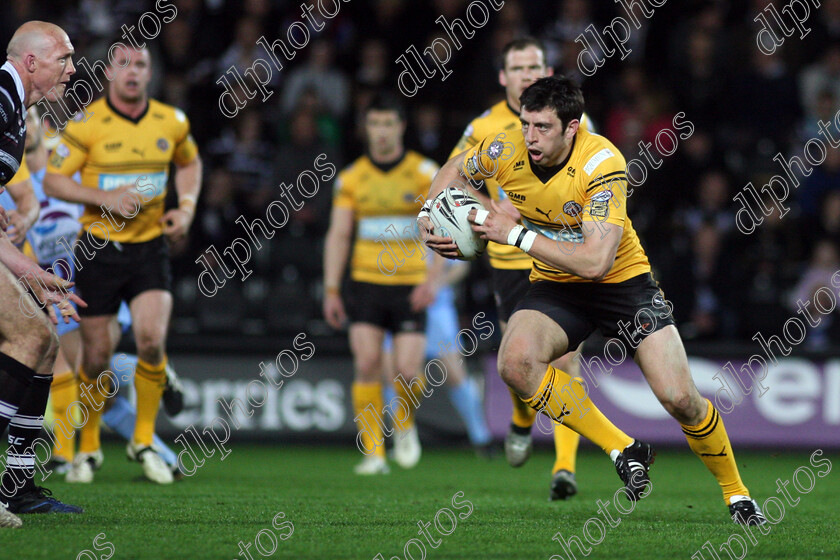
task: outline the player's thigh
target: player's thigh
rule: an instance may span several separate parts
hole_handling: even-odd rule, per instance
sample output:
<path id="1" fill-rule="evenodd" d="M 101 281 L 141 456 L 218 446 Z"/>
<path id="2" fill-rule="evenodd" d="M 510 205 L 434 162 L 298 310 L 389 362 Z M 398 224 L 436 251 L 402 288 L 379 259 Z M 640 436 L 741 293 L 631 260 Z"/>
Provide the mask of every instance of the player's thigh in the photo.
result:
<path id="1" fill-rule="evenodd" d="M 426 345 L 426 336 L 424 332 L 403 332 L 397 333 L 394 337 L 394 350 L 395 364 L 397 371 L 406 379 L 412 379 L 422 371 Z"/>
<path id="2" fill-rule="evenodd" d="M 690 422 L 700 415 L 699 423 L 706 408 L 705 402 L 697 389 L 691 375 L 685 350 L 675 325 L 669 325 L 646 337 L 638 347 L 635 358 L 652 390 L 658 399 L 668 411 L 682 421 Z"/>
<path id="3" fill-rule="evenodd" d="M 107 368 L 110 358 L 112 344 L 109 326 L 113 315 L 97 315 L 95 316 L 82 316 L 80 324 L 80 329 L 82 344 L 82 363 L 86 376 L 94 378 Z"/>
<path id="4" fill-rule="evenodd" d="M 356 380 L 367 383 L 372 383 L 380 380 L 382 369 L 382 348 L 385 332 L 381 326 L 359 322 L 351 324 L 349 330 L 349 339 L 351 351 L 353 355 Z"/>
<path id="5" fill-rule="evenodd" d="M 154 289 L 142 292 L 133 298 L 129 304 L 132 317 L 132 327 L 139 354 L 155 349 L 163 349 L 173 306 L 173 298 L 171 292 L 161 289 Z M 108 327 L 113 329 L 113 323 Z"/>
<path id="6" fill-rule="evenodd" d="M 546 371 L 547 365 L 565 353 L 568 347 L 569 337 L 563 328 L 549 316 L 533 309 L 519 309 L 511 317 L 501 342 L 498 360 L 498 367 L 503 380 L 521 395 L 530 396 L 538 389 Z"/>
<path id="7" fill-rule="evenodd" d="M 0 264 L 0 352 L 10 356 L 30 368 L 36 369 L 43 356 L 57 341 L 55 332 L 46 315 L 42 310 L 32 304 L 35 300 L 26 294 L 13 274 L 4 266 Z M 24 298 L 28 298 L 29 303 L 24 303 Z"/>

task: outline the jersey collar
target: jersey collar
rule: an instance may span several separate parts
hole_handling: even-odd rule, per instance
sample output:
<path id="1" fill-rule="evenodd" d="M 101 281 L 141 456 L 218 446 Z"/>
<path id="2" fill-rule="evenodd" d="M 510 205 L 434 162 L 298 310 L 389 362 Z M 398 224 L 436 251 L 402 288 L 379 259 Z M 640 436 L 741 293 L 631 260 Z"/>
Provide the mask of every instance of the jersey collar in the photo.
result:
<path id="1" fill-rule="evenodd" d="M 133 118 L 123 113 L 113 106 L 107 94 L 105 98 L 107 104 L 111 111 L 117 115 L 135 124 L 137 124 L 145 117 L 148 112 L 150 104 L 147 98 L 146 106 L 141 114 L 137 118 Z"/>
<path id="2" fill-rule="evenodd" d="M 571 148 L 565 159 L 560 163 L 554 166 L 545 168 L 536 165 L 531 159 L 530 154 L 528 154 L 528 158 L 530 166 L 532 172 L 543 184 L 547 184 L 549 180 L 553 178 L 556 174 L 564 168 L 570 159 L 575 147 L 577 136 L 577 134 L 575 134 Z"/>
<path id="3" fill-rule="evenodd" d="M 6 61 L 1 67 L 0 65 L 0 70 L 5 70 L 10 73 L 16 86 L 17 91 L 22 105 L 26 104 L 25 103 L 25 94 L 24 87 L 22 81 L 18 72 L 14 66 L 10 61 Z"/>
<path id="4" fill-rule="evenodd" d="M 406 156 L 407 152 L 404 149 L 402 155 L 397 159 L 391 162 L 383 164 L 377 163 L 373 159 L 368 152 L 367 156 L 370 161 L 372 165 L 384 173 L 388 173 L 402 163 Z"/>

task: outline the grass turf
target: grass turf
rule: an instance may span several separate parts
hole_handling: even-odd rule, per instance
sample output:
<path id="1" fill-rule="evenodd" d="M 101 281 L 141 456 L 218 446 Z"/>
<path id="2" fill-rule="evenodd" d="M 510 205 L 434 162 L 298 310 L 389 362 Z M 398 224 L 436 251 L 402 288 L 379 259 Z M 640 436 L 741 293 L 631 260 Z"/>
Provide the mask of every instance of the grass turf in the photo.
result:
<path id="1" fill-rule="evenodd" d="M 606 521 L 595 500 L 609 501 L 608 512 L 621 523 L 614 528 L 604 524 L 604 541 L 593 547 L 588 558 L 631 559 L 643 558 L 690 559 L 708 539 L 722 560 L 730 557 L 718 547 L 736 533 L 746 538 L 744 531 L 730 522 L 715 482 L 688 450 L 660 451 L 651 473 L 654 486 L 651 495 L 627 515 L 618 514 L 611 502 L 620 482 L 607 458 L 588 447 L 578 457 L 579 495 L 567 502 L 547 502 L 552 452 L 538 449 L 528 464 L 519 469 L 510 469 L 502 456 L 491 462 L 477 459 L 469 449 L 427 449 L 418 468 L 406 472 L 393 465 L 389 477 L 360 478 L 350 473 L 360 456 L 354 448 L 237 445 L 222 463 L 214 456 L 192 477 L 165 488 L 143 481 L 139 465 L 125 461 L 121 445 L 105 447 L 106 463 L 91 486 L 68 485 L 56 477 L 46 482 L 58 498 L 85 507 L 83 515 L 27 515 L 20 530 L 0 530 L 0 558 L 28 560 L 68 558 L 103 560 L 113 552 L 113 559 L 243 559 L 238 543 L 252 543 L 261 531 L 261 552 L 253 543 L 248 552 L 253 559 L 372 559 L 380 552 L 385 560 L 406 559 L 403 546 L 418 535 L 418 521 L 432 524 L 429 530 L 438 548 L 425 544 L 425 559 L 497 559 L 568 558 L 552 535 L 583 537 L 584 526 L 591 517 Z M 829 453 L 833 468 L 825 478 L 817 478 L 812 492 L 801 494 L 789 485 L 792 496 L 801 500 L 794 508 L 786 503 L 784 516 L 765 536 L 753 528 L 757 545 L 747 540 L 747 559 L 840 559 L 840 455 Z M 790 480 L 796 468 L 809 465 L 810 451 L 778 454 L 741 451 L 738 458 L 742 476 L 760 503 L 776 492 L 776 479 Z M 444 536 L 435 531 L 434 515 L 445 507 L 462 516 L 451 534 Z M 600 538 L 597 522 L 589 522 L 590 541 Z M 294 534 L 282 540 L 289 532 L 279 524 L 287 519 L 294 525 Z M 444 511 L 438 518 L 445 532 L 452 526 Z M 423 556 L 415 544 L 407 549 L 416 560 Z M 464 492 L 457 505 L 451 504 L 455 492 Z M 276 538 L 277 550 L 271 555 L 272 539 L 268 532 Z M 271 526 L 279 511 L 286 514 L 275 523 L 280 529 Z M 740 547 L 733 539 L 733 552 L 742 557 Z M 473 505 L 469 517 L 465 499 Z M 586 557 L 574 548 L 576 559 Z M 799 483 L 809 484 L 803 473 Z M 703 550 L 703 559 L 714 558 Z"/>

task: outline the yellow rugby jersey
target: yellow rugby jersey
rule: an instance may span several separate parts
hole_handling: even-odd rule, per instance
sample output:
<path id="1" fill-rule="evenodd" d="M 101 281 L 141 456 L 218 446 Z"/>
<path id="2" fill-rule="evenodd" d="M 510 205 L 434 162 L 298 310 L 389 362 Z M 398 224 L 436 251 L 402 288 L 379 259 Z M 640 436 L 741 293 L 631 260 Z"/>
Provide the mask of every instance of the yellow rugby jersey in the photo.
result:
<path id="1" fill-rule="evenodd" d="M 9 180 L 7 184 L 13 184 L 24 181 L 30 179 L 31 175 L 27 165 L 25 155 L 21 160 L 20 165 L 18 170 L 13 177 Z"/>
<path id="2" fill-rule="evenodd" d="M 582 130 L 575 135 L 569 156 L 565 161 L 550 169 L 542 169 L 532 164 L 521 132 L 503 137 L 494 135 L 485 138 L 466 153 L 462 170 L 477 180 L 486 175 L 494 176 L 521 215 L 526 227 L 550 238 L 561 241 L 559 247 L 571 255 L 575 244 L 584 242 L 580 224 L 586 219 L 623 226 L 623 232 L 613 265 L 607 275 L 601 282 L 610 283 L 622 282 L 652 269 L 626 211 L 627 193 L 626 162 L 620 151 L 608 140 L 602 136 Z M 545 280 L 560 282 L 588 282 L 582 278 L 553 268 L 534 258 L 530 281 Z M 587 231 L 598 235 L 598 224 L 587 224 Z"/>
<path id="3" fill-rule="evenodd" d="M 159 221 L 163 214 L 170 163 L 185 165 L 194 160 L 198 152 L 197 147 L 190 134 L 189 120 L 181 110 L 150 98 L 145 112 L 136 120 L 122 114 L 111 105 L 106 96 L 89 105 L 88 110 L 92 114 L 87 121 L 81 120 L 81 113 L 68 123 L 61 135 L 61 139 L 49 160 L 47 171 L 69 176 L 79 171 L 81 175 L 81 185 L 88 188 L 111 190 L 125 184 L 134 184 L 136 191 L 145 204 L 135 217 L 123 220 L 116 210 L 111 211 L 116 226 L 106 217 L 102 216 L 103 210 L 98 207 L 86 205 L 80 221 L 85 232 L 95 224 L 90 233 L 102 239 L 102 227 L 107 228 L 109 240 L 128 243 L 145 242 L 160 236 L 163 230 Z"/>
<path id="4" fill-rule="evenodd" d="M 335 186 L 333 205 L 353 210 L 355 222 L 355 238 L 351 263 L 351 278 L 356 281 L 386 285 L 415 285 L 423 283 L 427 276 L 427 266 L 423 256 L 430 254 L 416 234 L 416 218 L 438 168 L 435 162 L 413 151 L 407 151 L 399 161 L 385 166 L 376 165 L 368 156 L 363 156 L 339 173 Z"/>
<path id="5" fill-rule="evenodd" d="M 474 146 L 481 140 L 490 135 L 494 136 L 501 132 L 510 137 L 516 134 L 521 134 L 521 125 L 518 113 L 511 108 L 506 99 L 496 104 L 469 123 L 455 148 L 449 156 L 449 159 Z M 490 241 L 487 246 L 487 252 L 491 266 L 496 269 L 517 270 L 530 269 L 532 265 L 532 260 L 530 256 L 514 246 L 500 244 Z M 485 180 L 488 194 L 495 202 L 507 196 L 495 180 L 490 178 Z M 589 117 L 584 113 L 581 119 L 580 129 L 591 130 Z"/>

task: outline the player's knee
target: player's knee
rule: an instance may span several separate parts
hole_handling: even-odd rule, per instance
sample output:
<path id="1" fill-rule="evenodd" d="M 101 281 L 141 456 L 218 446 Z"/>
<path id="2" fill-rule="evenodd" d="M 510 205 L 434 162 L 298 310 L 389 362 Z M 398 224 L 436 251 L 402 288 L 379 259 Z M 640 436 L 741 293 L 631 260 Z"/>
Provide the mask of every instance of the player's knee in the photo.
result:
<path id="1" fill-rule="evenodd" d="M 138 357 L 147 363 L 154 364 L 160 363 L 163 359 L 164 351 L 162 340 L 158 337 L 148 334 L 139 334 L 136 338 Z"/>
<path id="2" fill-rule="evenodd" d="M 702 421 L 702 414 L 698 406 L 693 392 L 687 390 L 685 391 L 676 391 L 668 395 L 662 402 L 663 407 L 676 419 L 683 423 L 692 425 Z"/>
<path id="3" fill-rule="evenodd" d="M 371 382 L 377 381 L 381 378 L 382 372 L 382 363 L 378 356 L 371 354 L 363 354 L 354 357 L 355 367 L 358 376 L 362 381 Z"/>
<path id="4" fill-rule="evenodd" d="M 521 395 L 529 394 L 533 393 L 531 380 L 533 372 L 535 368 L 535 360 L 529 344 L 523 342 L 512 341 L 506 345 L 503 352 L 499 355 L 498 364 L 499 372 L 502 380 Z"/>
<path id="5" fill-rule="evenodd" d="M 30 352 L 37 356 L 44 362 L 49 361 L 54 362 L 57 354 L 59 342 L 58 336 L 54 328 L 45 320 L 39 320 L 33 322 L 26 330 L 26 345 Z"/>

